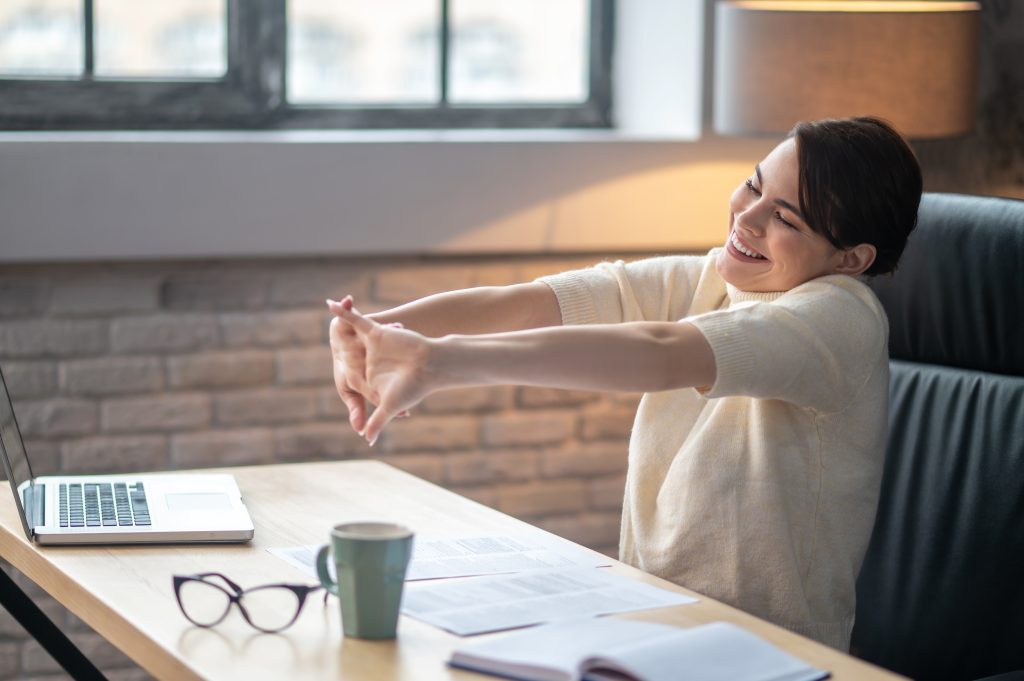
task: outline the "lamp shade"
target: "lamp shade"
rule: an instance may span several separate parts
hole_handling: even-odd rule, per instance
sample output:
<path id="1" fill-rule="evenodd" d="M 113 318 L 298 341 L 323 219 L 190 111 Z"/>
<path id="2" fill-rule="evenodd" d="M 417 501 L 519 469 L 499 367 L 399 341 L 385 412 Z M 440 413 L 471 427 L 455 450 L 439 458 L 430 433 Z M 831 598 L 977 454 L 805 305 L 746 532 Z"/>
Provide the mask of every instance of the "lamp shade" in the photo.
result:
<path id="1" fill-rule="evenodd" d="M 800 120 L 873 114 L 887 120 L 909 138 L 933 138 L 968 133 L 974 124 L 980 6 L 977 2 L 927 1 L 721 0 L 716 6 L 715 59 L 713 126 L 716 132 L 730 135 L 784 133 Z"/>

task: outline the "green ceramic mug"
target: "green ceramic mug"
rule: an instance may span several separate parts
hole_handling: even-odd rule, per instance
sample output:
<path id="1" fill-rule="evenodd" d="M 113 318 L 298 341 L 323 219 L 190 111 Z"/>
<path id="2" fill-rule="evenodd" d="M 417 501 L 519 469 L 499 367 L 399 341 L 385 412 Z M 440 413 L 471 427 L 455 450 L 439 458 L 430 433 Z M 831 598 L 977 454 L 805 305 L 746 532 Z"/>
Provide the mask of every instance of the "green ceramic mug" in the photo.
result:
<path id="1" fill-rule="evenodd" d="M 413 532 L 405 526 L 380 522 L 356 522 L 336 525 L 331 531 L 330 544 L 322 546 L 319 550 L 316 561 L 319 578 L 325 589 L 338 596 L 340 601 L 344 635 L 364 639 L 386 639 L 395 638 L 405 574 L 412 554 Z M 333 580 L 328 570 L 328 560 L 332 556 L 336 569 L 337 581 Z"/>

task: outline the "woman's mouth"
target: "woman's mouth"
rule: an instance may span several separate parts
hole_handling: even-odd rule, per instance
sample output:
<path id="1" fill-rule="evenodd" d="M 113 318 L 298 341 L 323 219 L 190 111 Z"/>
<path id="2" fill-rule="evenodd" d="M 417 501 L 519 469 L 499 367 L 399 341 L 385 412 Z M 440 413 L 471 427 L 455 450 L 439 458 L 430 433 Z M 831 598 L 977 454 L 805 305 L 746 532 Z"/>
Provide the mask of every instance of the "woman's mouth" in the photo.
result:
<path id="1" fill-rule="evenodd" d="M 738 258 L 747 261 L 763 261 L 767 260 L 765 257 L 740 240 L 735 230 L 733 230 L 726 244 L 728 252 Z"/>

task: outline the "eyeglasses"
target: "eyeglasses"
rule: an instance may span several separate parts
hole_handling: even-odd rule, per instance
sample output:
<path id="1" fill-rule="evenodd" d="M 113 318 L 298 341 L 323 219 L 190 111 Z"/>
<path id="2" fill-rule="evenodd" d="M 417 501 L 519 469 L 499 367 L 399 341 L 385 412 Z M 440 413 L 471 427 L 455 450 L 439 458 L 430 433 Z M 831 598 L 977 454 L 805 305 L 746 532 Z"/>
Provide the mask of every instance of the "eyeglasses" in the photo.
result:
<path id="1" fill-rule="evenodd" d="M 272 633 L 281 631 L 295 622 L 303 607 L 309 594 L 322 589 L 321 585 L 311 586 L 292 584 L 270 584 L 244 589 L 220 573 L 209 572 L 185 576 L 175 575 L 172 579 L 177 602 L 184 616 L 195 625 L 208 628 L 217 625 L 227 616 L 232 604 L 236 604 L 247 622 L 253 627 L 263 632 Z M 325 592 L 324 603 L 328 599 Z"/>

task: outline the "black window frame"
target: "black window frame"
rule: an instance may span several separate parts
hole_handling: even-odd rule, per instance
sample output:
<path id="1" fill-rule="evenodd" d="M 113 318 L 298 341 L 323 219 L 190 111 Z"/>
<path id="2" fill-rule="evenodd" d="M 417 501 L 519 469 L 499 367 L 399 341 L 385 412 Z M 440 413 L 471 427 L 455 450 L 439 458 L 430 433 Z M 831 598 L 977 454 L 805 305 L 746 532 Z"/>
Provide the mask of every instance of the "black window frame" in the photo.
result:
<path id="1" fill-rule="evenodd" d="M 227 73 L 218 80 L 162 79 L 158 80 L 96 79 L 92 78 L 92 0 L 82 0 L 85 17 L 85 72 L 79 80 L 0 78 L 0 130 L 284 129 L 303 128 L 373 129 L 502 128 L 611 128 L 611 73 L 614 0 L 590 0 L 589 65 L 589 98 L 582 103 L 521 105 L 507 103 L 456 105 L 446 102 L 449 30 L 448 0 L 438 0 L 441 4 L 441 102 L 426 105 L 366 106 L 296 106 L 286 102 L 286 0 L 227 0 Z"/>

